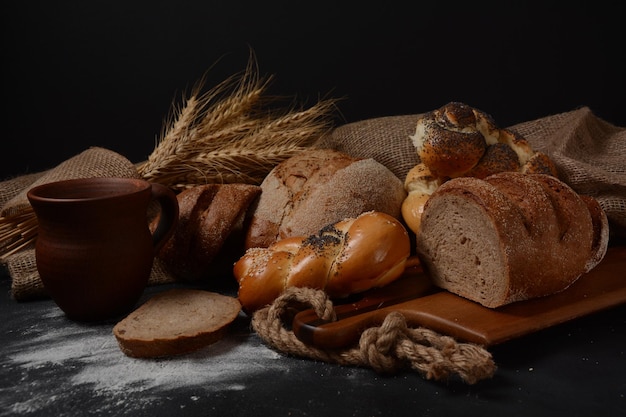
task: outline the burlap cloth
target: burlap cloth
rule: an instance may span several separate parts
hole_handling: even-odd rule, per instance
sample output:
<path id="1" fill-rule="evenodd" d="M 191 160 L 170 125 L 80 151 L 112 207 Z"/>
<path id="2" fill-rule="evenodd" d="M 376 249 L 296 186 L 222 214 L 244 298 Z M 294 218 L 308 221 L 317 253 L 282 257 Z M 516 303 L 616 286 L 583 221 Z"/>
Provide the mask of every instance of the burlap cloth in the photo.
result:
<path id="1" fill-rule="evenodd" d="M 595 116 L 589 108 L 583 107 L 572 111 L 514 125 L 508 128 L 523 135 L 535 149 L 548 154 L 557 166 L 560 178 L 581 194 L 591 195 L 597 199 L 609 218 L 612 238 L 626 236 L 626 128 L 615 126 Z M 419 162 L 409 137 L 413 132 L 419 114 L 384 117 L 360 121 L 337 127 L 333 132 L 318 141 L 317 146 L 334 148 L 358 157 L 372 157 L 387 167 L 403 181 L 409 169 Z M 124 157 L 114 152 L 100 148 L 91 148 L 45 172 L 17 177 L 0 183 L 0 215 L 7 216 L 29 209 L 26 193 L 32 187 L 43 183 L 70 178 L 107 176 L 128 177 L 139 177 L 136 166 Z M 2 260 L 12 279 L 12 295 L 17 300 L 27 300 L 46 296 L 35 266 L 34 248 L 30 246 Z M 155 284 L 173 281 L 157 259 L 149 283 Z"/>

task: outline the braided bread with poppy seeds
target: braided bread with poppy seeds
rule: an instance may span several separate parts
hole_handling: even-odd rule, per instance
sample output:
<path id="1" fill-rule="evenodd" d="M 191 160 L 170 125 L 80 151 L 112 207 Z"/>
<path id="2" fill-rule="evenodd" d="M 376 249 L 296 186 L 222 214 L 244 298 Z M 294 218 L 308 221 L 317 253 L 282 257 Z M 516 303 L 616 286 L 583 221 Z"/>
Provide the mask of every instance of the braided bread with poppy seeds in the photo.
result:
<path id="1" fill-rule="evenodd" d="M 330 297 L 343 297 L 387 284 L 402 276 L 411 250 L 407 231 L 399 220 L 385 213 L 372 211 L 363 213 L 355 218 L 349 218 L 324 227 L 316 234 L 305 237 L 292 237 L 283 239 L 266 248 L 250 248 L 235 264 L 233 270 L 234 275 L 239 284 L 238 296 L 244 310 L 249 313 L 269 304 L 288 287 L 306 287 L 325 290 Z"/>

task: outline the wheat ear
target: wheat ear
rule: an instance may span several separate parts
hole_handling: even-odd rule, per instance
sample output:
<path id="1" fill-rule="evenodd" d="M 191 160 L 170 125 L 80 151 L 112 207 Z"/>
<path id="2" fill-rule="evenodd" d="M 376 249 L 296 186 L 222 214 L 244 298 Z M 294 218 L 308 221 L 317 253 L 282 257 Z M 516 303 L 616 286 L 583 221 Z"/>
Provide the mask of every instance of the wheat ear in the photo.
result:
<path id="1" fill-rule="evenodd" d="M 335 107 L 335 100 L 325 99 L 306 109 L 298 109 L 293 105 L 285 109 L 272 109 L 267 106 L 273 102 L 264 96 L 270 78 L 260 79 L 254 61 L 250 60 L 245 72 L 229 78 L 207 92 L 202 94 L 203 81 L 196 84 L 191 94 L 180 108 L 175 107 L 157 145 L 146 161 L 138 167 L 143 178 L 149 181 L 161 183 L 177 190 L 207 183 L 233 183 L 238 182 L 259 184 L 275 165 L 309 147 L 332 127 L 332 113 Z"/>

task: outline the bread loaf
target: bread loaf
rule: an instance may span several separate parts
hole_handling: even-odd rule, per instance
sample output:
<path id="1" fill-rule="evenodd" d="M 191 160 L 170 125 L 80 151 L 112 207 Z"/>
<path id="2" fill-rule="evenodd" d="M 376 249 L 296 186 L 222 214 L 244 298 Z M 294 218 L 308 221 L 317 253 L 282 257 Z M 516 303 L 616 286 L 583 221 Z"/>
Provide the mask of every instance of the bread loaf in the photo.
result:
<path id="1" fill-rule="evenodd" d="M 504 172 L 482 179 L 463 177 L 450 180 L 441 185 L 426 202 L 416 243 L 416 250 L 422 264 L 431 277 L 435 285 L 491 308 L 560 292 L 568 287 L 603 258 L 608 245 L 608 224 L 606 216 L 595 199 L 580 196 L 564 183 L 551 175 Z"/>
<path id="2" fill-rule="evenodd" d="M 365 211 L 377 211 L 386 213 L 397 218 L 401 218 L 400 207 L 406 195 L 402 181 L 384 166 L 373 159 L 358 159 L 336 150 L 312 148 L 304 151 L 276 166 L 266 177 L 261 185 L 262 193 L 250 212 L 251 216 L 246 237 L 246 248 L 259 247 L 267 247 L 281 239 L 294 236 L 307 236 L 315 233 L 325 226 L 343 219 L 357 216 Z"/>
<path id="3" fill-rule="evenodd" d="M 122 351 L 128 356 L 142 358 L 152 358 L 185 354 L 207 346 L 222 338 L 230 325 L 236 318 L 241 310 L 241 305 L 236 298 L 208 291 L 181 288 L 168 290 L 154 296 L 114 326 L 113 333 Z"/>
<path id="4" fill-rule="evenodd" d="M 267 248 L 252 248 L 247 250 L 245 254 L 234 266 L 234 274 L 239 284 L 239 299 L 245 312 L 252 312 L 270 303 L 288 287 L 307 287 L 325 290 L 332 297 L 343 297 L 375 287 L 384 286 L 401 276 L 410 253 L 410 241 L 407 231 L 399 221 L 390 215 L 379 212 L 366 212 L 355 218 L 345 219 L 323 228 L 315 234 L 307 237 L 293 237 L 280 240 Z"/>
<path id="5" fill-rule="evenodd" d="M 179 222 L 172 237 L 168 240 L 158 254 L 167 268 L 178 280 L 191 282 L 200 280 L 208 277 L 213 267 L 216 256 L 222 254 L 228 239 L 237 231 L 242 229 L 246 211 L 261 191 L 260 186 L 245 184 L 209 184 L 193 187 L 185 190 L 177 195 L 179 206 Z M 240 249 L 235 256 L 225 255 L 232 258 L 229 268 L 235 260 L 239 258 L 244 250 L 244 238 L 242 230 L 238 238 L 241 240 Z M 238 248 L 233 244 L 233 251 Z"/>
<path id="6" fill-rule="evenodd" d="M 506 129 L 499 128 L 489 115 L 463 103 L 451 102 L 438 109 L 424 114 L 417 121 L 415 133 L 411 138 L 421 162 L 408 172 L 404 184 L 408 195 L 402 206 L 402 215 L 408 227 L 417 233 L 424 203 L 439 185 L 452 178 L 467 176 L 481 178 L 500 172 L 542 173 L 557 176 L 556 168 L 548 156 L 533 150 L 528 142 L 520 135 Z"/>

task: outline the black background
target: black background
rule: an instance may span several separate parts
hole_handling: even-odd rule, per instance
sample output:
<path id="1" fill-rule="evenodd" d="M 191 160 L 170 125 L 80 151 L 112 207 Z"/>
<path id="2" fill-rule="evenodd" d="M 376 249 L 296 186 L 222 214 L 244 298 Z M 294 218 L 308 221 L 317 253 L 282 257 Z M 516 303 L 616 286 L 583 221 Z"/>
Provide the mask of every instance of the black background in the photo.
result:
<path id="1" fill-rule="evenodd" d="M 50 168 L 91 146 L 101 146 L 120 152 L 136 163 L 146 158 L 153 148 L 172 105 L 206 73 L 209 87 L 244 69 L 252 49 L 256 55 L 261 75 L 274 76 L 269 93 L 287 96 L 309 106 L 321 97 L 340 97 L 338 124 L 387 115 L 412 114 L 431 110 L 450 101 L 462 101 L 490 113 L 502 127 L 587 105 L 603 119 L 619 126 L 626 126 L 623 101 L 625 65 L 624 4 L 612 1 L 570 2 L 445 2 L 393 1 L 371 2 L 310 1 L 61 1 L 4 2 L 2 6 L 3 78 L 2 145 L 0 156 L 0 174 L 2 178 Z"/>

